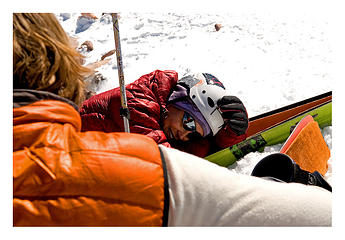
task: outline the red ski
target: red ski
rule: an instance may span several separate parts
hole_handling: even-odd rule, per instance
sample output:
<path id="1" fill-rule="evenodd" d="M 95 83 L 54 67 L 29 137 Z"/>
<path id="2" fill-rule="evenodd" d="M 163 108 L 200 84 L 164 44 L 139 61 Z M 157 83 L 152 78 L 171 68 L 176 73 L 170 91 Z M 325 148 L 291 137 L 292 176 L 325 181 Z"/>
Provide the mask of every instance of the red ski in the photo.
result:
<path id="1" fill-rule="evenodd" d="M 315 96 L 311 98 L 282 107 L 250 118 L 249 121 L 249 125 L 247 133 L 248 137 L 256 134 L 275 125 L 295 116 L 310 109 L 314 108 L 323 104 L 328 101 L 332 100 L 332 91 L 319 95 Z"/>

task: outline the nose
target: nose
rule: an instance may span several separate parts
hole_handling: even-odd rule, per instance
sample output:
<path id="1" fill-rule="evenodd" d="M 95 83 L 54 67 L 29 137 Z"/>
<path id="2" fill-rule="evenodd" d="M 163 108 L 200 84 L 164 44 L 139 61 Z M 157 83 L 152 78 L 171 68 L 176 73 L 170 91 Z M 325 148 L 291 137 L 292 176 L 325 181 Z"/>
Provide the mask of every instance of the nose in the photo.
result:
<path id="1" fill-rule="evenodd" d="M 184 130 L 182 131 L 178 131 L 178 136 L 181 141 L 187 141 L 190 139 L 188 137 L 189 131 Z"/>

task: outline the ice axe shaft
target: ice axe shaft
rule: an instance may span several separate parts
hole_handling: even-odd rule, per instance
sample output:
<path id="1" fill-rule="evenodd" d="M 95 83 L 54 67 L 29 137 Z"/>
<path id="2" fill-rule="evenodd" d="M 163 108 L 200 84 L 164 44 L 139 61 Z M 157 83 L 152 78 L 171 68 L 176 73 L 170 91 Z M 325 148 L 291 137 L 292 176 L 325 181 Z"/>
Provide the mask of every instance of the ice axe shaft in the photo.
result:
<path id="1" fill-rule="evenodd" d="M 124 124 L 124 128 L 125 132 L 130 132 L 129 127 L 129 120 L 130 116 L 128 107 L 127 106 L 127 102 L 125 85 L 124 78 L 123 69 L 122 58 L 120 40 L 119 27 L 118 20 L 119 18 L 117 13 L 111 13 L 112 18 L 114 35 L 115 43 L 116 56 L 117 60 L 118 72 L 119 83 L 121 95 L 121 105 L 120 114 L 123 118 Z"/>

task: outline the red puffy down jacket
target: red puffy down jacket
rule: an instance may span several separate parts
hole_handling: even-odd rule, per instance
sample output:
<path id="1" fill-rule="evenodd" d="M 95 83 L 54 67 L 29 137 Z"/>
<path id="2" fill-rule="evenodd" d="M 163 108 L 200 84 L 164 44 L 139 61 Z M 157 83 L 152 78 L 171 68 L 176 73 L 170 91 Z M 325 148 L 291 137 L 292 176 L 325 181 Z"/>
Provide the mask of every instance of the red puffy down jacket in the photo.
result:
<path id="1" fill-rule="evenodd" d="M 142 76 L 137 80 L 130 84 L 126 85 L 126 91 L 128 108 L 130 112 L 130 132 L 143 134 L 155 140 L 158 144 L 162 144 L 168 147 L 173 147 L 200 157 L 204 157 L 216 151 L 227 147 L 245 139 L 246 135 L 237 136 L 230 128 L 224 128 L 214 137 L 204 139 L 181 145 L 170 145 L 160 125 L 162 116 L 167 112 L 166 104 L 169 96 L 178 80 L 178 76 L 177 72 L 170 70 L 165 71 L 158 70 Z M 82 120 L 82 131 L 90 131 L 94 130 L 108 132 L 120 132 L 124 131 L 123 119 L 120 115 L 121 99 L 119 87 L 96 95 L 85 101 L 80 108 L 80 113 Z"/>

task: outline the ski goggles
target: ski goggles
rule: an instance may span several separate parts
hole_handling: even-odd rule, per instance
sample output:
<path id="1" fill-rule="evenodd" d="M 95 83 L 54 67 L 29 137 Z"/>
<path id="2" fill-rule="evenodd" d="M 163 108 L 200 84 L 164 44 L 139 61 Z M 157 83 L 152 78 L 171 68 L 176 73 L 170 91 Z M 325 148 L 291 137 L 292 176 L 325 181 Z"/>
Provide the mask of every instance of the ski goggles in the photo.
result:
<path id="1" fill-rule="evenodd" d="M 185 111 L 182 119 L 182 124 L 184 129 L 188 131 L 196 132 L 196 124 L 195 120 L 189 113 Z"/>

